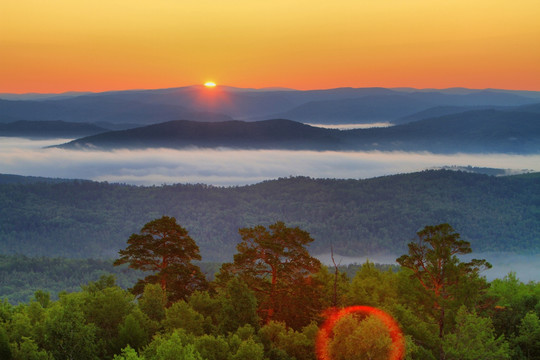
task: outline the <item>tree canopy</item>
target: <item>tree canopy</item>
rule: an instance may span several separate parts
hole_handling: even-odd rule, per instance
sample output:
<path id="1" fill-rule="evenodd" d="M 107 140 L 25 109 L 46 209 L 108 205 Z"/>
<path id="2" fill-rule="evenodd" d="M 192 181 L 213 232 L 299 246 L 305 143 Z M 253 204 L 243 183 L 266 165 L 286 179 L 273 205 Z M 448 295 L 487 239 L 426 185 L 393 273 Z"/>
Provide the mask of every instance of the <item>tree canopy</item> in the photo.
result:
<path id="1" fill-rule="evenodd" d="M 473 259 L 469 262 L 461 262 L 456 256 L 472 252 L 469 242 L 460 239 L 460 235 L 447 223 L 433 226 L 427 226 L 417 233 L 419 241 L 408 243 L 409 253 L 395 260 L 402 266 L 412 270 L 412 277 L 417 279 L 433 303 L 439 328 L 439 336 L 442 340 L 444 335 L 446 314 L 445 309 L 449 306 L 449 302 L 455 299 L 459 291 L 459 285 L 466 282 L 470 278 L 476 277 L 481 269 L 492 267 L 489 263 L 484 260 Z M 441 349 L 441 359 L 444 357 Z M 478 291 L 483 289 L 474 289 Z"/>
<path id="2" fill-rule="evenodd" d="M 174 217 L 163 216 L 144 225 L 139 234 L 132 234 L 127 242 L 129 246 L 125 249 L 119 251 L 120 258 L 115 261 L 114 266 L 128 263 L 131 268 L 153 273 L 138 281 L 133 289 L 135 294 L 141 294 L 144 289 L 144 285 L 148 283 L 159 283 L 162 289 L 167 295 L 170 301 L 184 299 L 195 290 L 206 288 L 206 280 L 199 267 L 193 264 L 192 260 L 201 260 L 198 247 L 194 240 L 189 236 L 187 230 L 177 224 Z"/>
<path id="3" fill-rule="evenodd" d="M 237 246 L 238 253 L 234 255 L 234 262 L 222 264 L 222 274 L 237 275 L 259 296 L 260 303 L 259 312 L 266 323 L 279 317 L 293 305 L 291 300 L 307 294 L 312 287 L 310 275 L 316 273 L 322 265 L 319 260 L 311 256 L 306 248 L 313 240 L 307 232 L 296 227 L 292 228 L 288 227 L 282 222 L 277 222 L 266 228 L 260 225 L 250 228 L 243 228 L 239 230 L 242 240 Z M 309 309 L 304 307 L 304 311 Z"/>

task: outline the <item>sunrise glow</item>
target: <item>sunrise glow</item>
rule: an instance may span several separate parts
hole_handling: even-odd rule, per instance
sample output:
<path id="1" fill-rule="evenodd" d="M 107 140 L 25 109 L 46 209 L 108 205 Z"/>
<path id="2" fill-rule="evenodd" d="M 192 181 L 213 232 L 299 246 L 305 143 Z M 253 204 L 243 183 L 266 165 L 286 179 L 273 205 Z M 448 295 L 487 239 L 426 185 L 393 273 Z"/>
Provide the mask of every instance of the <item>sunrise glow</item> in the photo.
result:
<path id="1" fill-rule="evenodd" d="M 251 1 L 164 1 L 97 0 L 89 2 L 66 0 L 21 0 L 0 2 L 0 67 L 0 92 L 51 92 L 165 88 L 199 84 L 201 78 L 210 72 L 228 86 L 257 88 L 270 87 L 286 87 L 298 89 L 316 89 L 342 87 L 395 87 L 440 88 L 456 87 L 540 90 L 540 1 L 479 0 L 475 1 L 391 0 L 367 1 L 347 0 Z"/>
<path id="2" fill-rule="evenodd" d="M 205 83 L 204 82 L 204 86 L 210 88 L 216 87 L 216 83 L 212 82 L 213 81 L 209 81 Z"/>

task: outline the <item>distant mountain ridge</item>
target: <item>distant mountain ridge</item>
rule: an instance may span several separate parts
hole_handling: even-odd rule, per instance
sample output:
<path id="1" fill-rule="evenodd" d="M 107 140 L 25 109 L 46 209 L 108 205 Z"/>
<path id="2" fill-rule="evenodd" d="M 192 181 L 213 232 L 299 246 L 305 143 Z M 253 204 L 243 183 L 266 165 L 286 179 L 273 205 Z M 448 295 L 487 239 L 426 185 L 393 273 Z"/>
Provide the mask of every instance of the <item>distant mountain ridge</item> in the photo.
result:
<path id="1" fill-rule="evenodd" d="M 20 120 L 9 123 L 0 123 L 0 136 L 4 136 L 43 137 L 70 137 L 68 138 L 87 136 L 107 132 L 111 130 L 93 124 L 81 123 L 74 123 L 62 121 L 24 121 Z"/>
<path id="2" fill-rule="evenodd" d="M 23 95 L 4 95 L 10 100 L 0 98 L 0 123 L 16 120 L 59 120 L 71 122 L 87 122 L 134 123 L 145 125 L 180 119 L 199 121 L 245 120 L 249 121 L 282 118 L 303 122 L 332 123 L 340 122 L 359 123 L 396 120 L 438 106 L 519 106 L 540 102 L 540 92 L 524 92 L 505 90 L 446 89 L 439 90 L 368 88 L 343 88 L 316 90 L 266 89 L 246 89 L 221 86 L 209 90 L 200 85 L 167 89 L 116 91 L 86 94 L 35 94 L 27 101 Z"/>
<path id="3" fill-rule="evenodd" d="M 388 121 L 394 123 L 404 123 L 403 119 L 416 113 L 436 107 L 457 107 L 456 111 L 447 113 L 455 113 L 474 108 L 499 108 L 503 106 L 518 106 L 530 104 L 538 101 L 531 98 L 527 98 L 517 95 L 486 91 L 478 91 L 464 94 L 446 94 L 438 92 L 427 92 L 399 93 L 380 95 L 371 95 L 358 98 L 318 101 L 307 103 L 286 112 L 277 115 L 280 117 L 303 122 L 318 123 L 340 123 L 373 122 Z"/>
<path id="4" fill-rule="evenodd" d="M 339 130 L 332 130 L 314 127 L 288 120 L 277 119 L 254 122 L 230 121 L 210 123 L 180 120 L 163 123 L 132 129 L 104 133 L 75 140 L 60 146 L 64 148 L 82 149 L 87 148 L 93 149 L 100 148 L 104 149 L 115 148 L 150 148 L 163 147 L 170 148 L 203 147 L 207 148 L 224 147 L 262 149 L 313 149 L 319 147 L 339 149 Z"/>
<path id="5" fill-rule="evenodd" d="M 314 127 L 288 120 L 279 119 L 254 122 L 233 121 L 210 123 L 187 121 L 173 121 L 129 130 L 109 132 L 74 140 L 59 147 L 77 149 L 154 148 L 158 147 L 173 148 L 200 147 L 207 148 L 226 147 L 246 149 L 333 150 L 427 151 L 439 153 L 452 153 L 465 152 L 540 153 L 540 114 L 487 109 L 470 111 L 422 120 L 386 128 L 377 128 L 350 130 L 346 131 Z"/>

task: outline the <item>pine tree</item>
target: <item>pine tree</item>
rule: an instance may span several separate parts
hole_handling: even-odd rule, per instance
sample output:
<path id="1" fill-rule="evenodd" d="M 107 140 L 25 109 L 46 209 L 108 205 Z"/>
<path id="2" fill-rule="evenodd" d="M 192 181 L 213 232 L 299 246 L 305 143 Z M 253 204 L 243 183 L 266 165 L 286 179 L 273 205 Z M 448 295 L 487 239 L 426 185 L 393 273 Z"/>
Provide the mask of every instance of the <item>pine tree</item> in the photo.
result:
<path id="1" fill-rule="evenodd" d="M 199 267 L 191 263 L 195 260 L 200 260 L 199 248 L 194 241 L 188 234 L 187 230 L 177 224 L 174 217 L 163 216 L 144 225 L 139 234 L 132 234 L 127 242 L 129 246 L 125 249 L 119 251 L 120 258 L 115 261 L 114 266 L 128 263 L 131 268 L 155 273 L 144 278 L 140 279 L 134 287 L 133 292 L 138 295 L 144 291 L 144 286 L 149 283 L 158 283 L 167 295 L 169 302 L 173 302 L 180 299 L 186 299 L 194 290 L 206 288 L 207 282 Z"/>

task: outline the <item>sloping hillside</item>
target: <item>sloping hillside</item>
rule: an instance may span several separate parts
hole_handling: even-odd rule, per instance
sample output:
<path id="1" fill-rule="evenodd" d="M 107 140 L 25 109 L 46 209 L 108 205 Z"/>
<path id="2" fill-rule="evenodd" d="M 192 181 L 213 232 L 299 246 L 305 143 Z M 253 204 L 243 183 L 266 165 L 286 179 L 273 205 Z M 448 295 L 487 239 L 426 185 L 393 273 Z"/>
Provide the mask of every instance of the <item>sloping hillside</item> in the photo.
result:
<path id="1" fill-rule="evenodd" d="M 125 247 L 127 238 L 150 220 L 166 215 L 176 217 L 200 246 L 204 261 L 230 261 L 239 240 L 238 229 L 259 224 L 267 225 L 280 220 L 309 231 L 315 240 L 310 251 L 315 254 L 328 252 L 331 244 L 340 255 L 366 255 L 380 253 L 403 253 L 417 231 L 426 225 L 448 222 L 466 239 L 470 240 L 474 251 L 518 251 L 535 253 L 540 251 L 540 178 L 538 174 L 504 177 L 498 177 L 445 170 L 439 170 L 362 180 L 330 180 L 303 178 L 285 178 L 242 187 L 221 188 L 204 185 L 179 185 L 152 187 L 140 187 L 83 181 L 71 181 L 59 183 L 41 182 L 0 184 L 0 253 L 7 254 L 17 253 L 35 256 L 94 257 L 115 258 L 118 249 Z"/>

